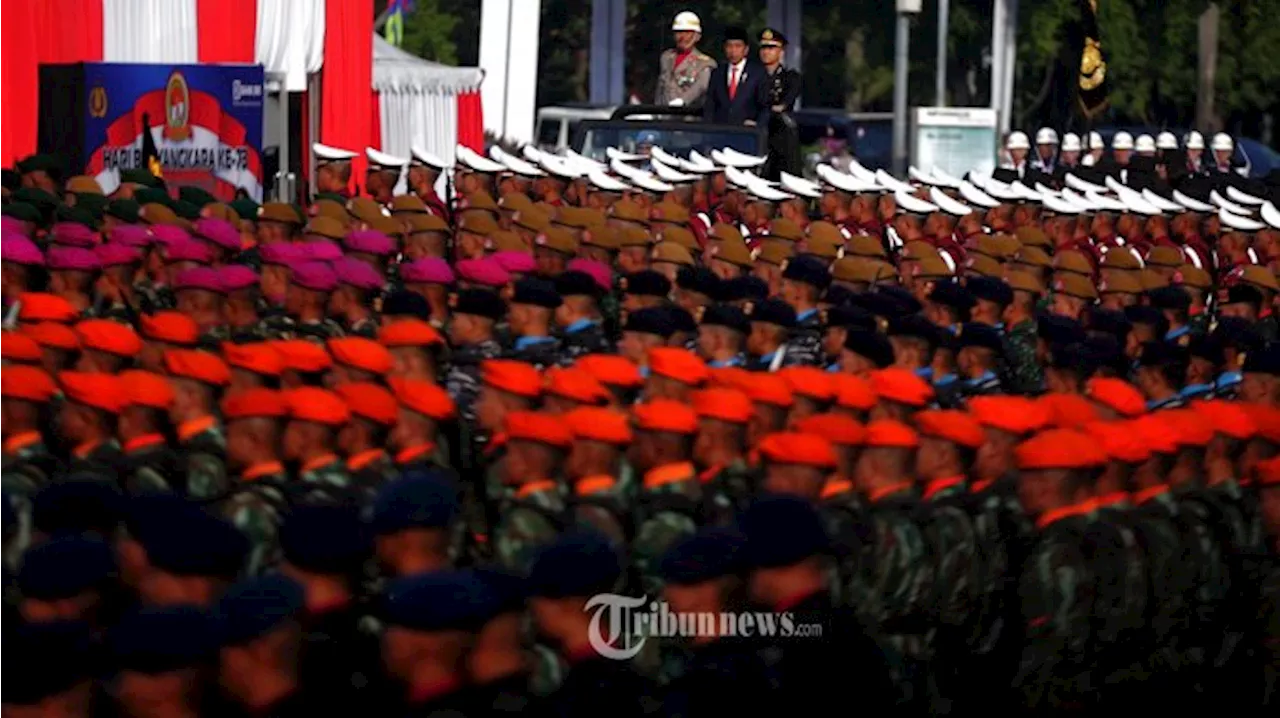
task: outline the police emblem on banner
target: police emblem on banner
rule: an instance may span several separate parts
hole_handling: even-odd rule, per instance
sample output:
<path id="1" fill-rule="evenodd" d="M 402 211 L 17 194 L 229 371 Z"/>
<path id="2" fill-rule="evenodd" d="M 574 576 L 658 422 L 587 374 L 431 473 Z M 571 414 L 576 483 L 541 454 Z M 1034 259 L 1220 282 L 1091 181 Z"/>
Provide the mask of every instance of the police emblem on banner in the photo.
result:
<path id="1" fill-rule="evenodd" d="M 184 75 L 179 71 L 175 71 L 170 75 L 166 84 L 165 99 L 165 127 L 163 135 L 166 139 L 183 140 L 190 138 L 190 111 L 191 105 L 190 90 Z"/>
<path id="2" fill-rule="evenodd" d="M 89 109 L 91 117 L 99 119 L 105 117 L 108 110 L 108 100 L 105 88 L 100 86 L 96 86 L 90 91 L 89 102 Z"/>

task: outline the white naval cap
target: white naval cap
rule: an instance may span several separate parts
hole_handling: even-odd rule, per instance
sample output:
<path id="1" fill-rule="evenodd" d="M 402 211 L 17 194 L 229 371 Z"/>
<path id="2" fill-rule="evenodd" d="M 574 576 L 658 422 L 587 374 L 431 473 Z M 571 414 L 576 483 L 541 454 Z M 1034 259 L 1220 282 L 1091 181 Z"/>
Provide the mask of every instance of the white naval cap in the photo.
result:
<path id="1" fill-rule="evenodd" d="M 1058 136 L 1055 130 L 1049 127 L 1042 127 L 1037 131 L 1035 139 L 1037 145 L 1058 145 Z"/>
<path id="2" fill-rule="evenodd" d="M 503 172 L 506 166 L 480 155 L 464 145 L 457 145 L 456 150 L 456 155 L 459 163 L 468 169 L 477 172 L 493 174 Z"/>
<path id="3" fill-rule="evenodd" d="M 1022 197 L 1012 189 L 1011 185 L 990 177 L 985 184 L 982 189 L 992 197 L 1003 202 L 1019 201 Z"/>
<path id="4" fill-rule="evenodd" d="M 937 187 L 931 187 L 929 191 L 930 197 L 932 201 L 939 209 L 948 214 L 955 216 L 965 216 L 975 211 L 970 207 L 949 196 Z"/>
<path id="5" fill-rule="evenodd" d="M 776 202 L 791 199 L 793 195 L 779 190 L 772 187 L 762 181 L 748 181 L 746 188 L 749 193 L 760 200 L 768 202 Z"/>
<path id="6" fill-rule="evenodd" d="M 591 184 L 601 191 L 612 192 L 622 192 L 628 189 L 629 185 L 615 178 L 609 176 L 601 170 L 592 169 L 586 173 L 586 175 Z"/>
<path id="7" fill-rule="evenodd" d="M 1215 205 L 1239 215 L 1246 216 L 1250 214 L 1250 209 L 1233 202 L 1220 194 L 1215 189 L 1210 191 L 1210 201 Z"/>
<path id="8" fill-rule="evenodd" d="M 684 184 L 698 179 L 697 175 L 684 173 L 671 167 L 655 158 L 651 163 L 652 173 L 660 180 L 672 184 Z"/>
<path id="9" fill-rule="evenodd" d="M 566 179 L 572 180 L 583 176 L 586 173 L 570 163 L 566 159 L 549 154 L 544 153 L 541 157 L 539 161 L 540 166 L 550 174 Z"/>
<path id="10" fill-rule="evenodd" d="M 1111 145 L 1112 149 L 1123 150 L 1132 150 L 1134 147 L 1134 141 L 1132 135 L 1125 131 L 1121 131 L 1114 134 Z"/>
<path id="11" fill-rule="evenodd" d="M 780 174 L 781 187 L 787 191 L 795 195 L 810 198 L 816 198 L 821 196 L 821 190 L 820 186 L 804 178 L 793 175 L 783 171 Z"/>
<path id="12" fill-rule="evenodd" d="M 1280 230 L 1280 211 L 1273 202 L 1267 201 L 1261 207 L 1259 213 L 1261 218 L 1274 229 Z"/>
<path id="13" fill-rule="evenodd" d="M 415 164 L 428 166 L 440 170 L 447 169 L 447 164 L 441 158 L 425 149 L 415 145 L 411 150 L 412 159 L 410 164 Z"/>
<path id="14" fill-rule="evenodd" d="M 1138 192 L 1130 190 L 1130 192 L 1120 197 L 1120 199 L 1125 205 L 1128 212 L 1150 216 L 1157 216 L 1163 214 L 1162 210 L 1155 205 L 1149 202 Z"/>
<path id="15" fill-rule="evenodd" d="M 504 153 L 500 161 L 505 166 L 512 172 L 523 177 L 540 177 L 546 174 L 543 170 L 531 163 L 523 160 L 509 153 Z"/>
<path id="16" fill-rule="evenodd" d="M 1164 131 L 1158 134 L 1156 138 L 1156 148 L 1162 150 L 1174 150 L 1178 149 L 1178 142 L 1176 136 L 1172 132 Z"/>
<path id="17" fill-rule="evenodd" d="M 1191 211 L 1205 213 L 1214 211 L 1213 205 L 1203 202 L 1191 197 L 1180 191 L 1175 189 L 1172 193 L 1173 200 L 1187 209 Z"/>
<path id="18" fill-rule="evenodd" d="M 608 166 L 610 171 L 617 176 L 625 178 L 629 180 L 635 177 L 647 174 L 650 174 L 644 170 L 627 164 L 622 159 L 616 158 L 612 158 Z"/>
<path id="19" fill-rule="evenodd" d="M 1165 212 L 1180 212 L 1187 211 L 1185 207 L 1160 195 L 1148 188 L 1144 188 L 1141 193 L 1144 199 Z"/>
<path id="20" fill-rule="evenodd" d="M 1192 130 L 1185 136 L 1184 144 L 1186 149 L 1190 149 L 1201 150 L 1205 149 L 1204 136 L 1198 131 Z"/>
<path id="21" fill-rule="evenodd" d="M 624 162 L 636 161 L 645 159 L 644 155 L 626 152 L 614 147 L 608 147 L 606 150 L 606 157 L 611 160 L 616 160 Z"/>
<path id="22" fill-rule="evenodd" d="M 1136 138 L 1134 147 L 1136 152 L 1141 153 L 1154 153 L 1157 149 L 1155 140 L 1150 134 L 1141 134 Z"/>
<path id="23" fill-rule="evenodd" d="M 1021 131 L 1012 131 L 1009 135 L 1006 141 L 1006 149 L 1010 150 L 1021 149 L 1030 149 L 1030 144 L 1027 135 Z"/>
<path id="24" fill-rule="evenodd" d="M 992 208 L 998 206 L 1000 202 L 967 180 L 961 180 L 958 190 L 963 198 L 972 205 L 976 205 L 985 208 Z"/>
<path id="25" fill-rule="evenodd" d="M 1082 206 L 1076 204 L 1064 196 L 1060 197 L 1053 194 L 1044 194 L 1042 197 L 1043 204 L 1045 209 L 1059 215 L 1075 215 L 1080 214 L 1083 210 Z"/>
<path id="26" fill-rule="evenodd" d="M 1061 198 L 1067 201 L 1078 208 L 1083 212 L 1090 213 L 1098 211 L 1101 207 L 1092 202 L 1089 197 L 1083 194 L 1079 194 L 1068 188 L 1064 188 L 1060 194 Z"/>
<path id="27" fill-rule="evenodd" d="M 1068 132 L 1062 136 L 1061 151 L 1068 152 L 1076 152 L 1081 151 L 1082 147 L 1081 146 L 1080 138 L 1077 134 Z"/>
<path id="28" fill-rule="evenodd" d="M 730 147 L 727 147 L 720 150 L 710 150 L 711 159 L 722 166 L 739 168 L 740 169 L 754 168 L 764 164 L 768 157 L 758 157 L 744 154 Z"/>
<path id="29" fill-rule="evenodd" d="M 687 31 L 702 33 L 702 28 L 699 16 L 693 12 L 689 11 L 684 11 L 677 14 L 674 19 L 671 30 L 676 32 Z"/>
<path id="30" fill-rule="evenodd" d="M 702 174 L 709 174 L 717 172 L 718 168 L 714 162 L 696 151 L 692 150 L 689 155 L 689 159 L 680 159 L 680 166 L 684 171 Z"/>
<path id="31" fill-rule="evenodd" d="M 1127 211 L 1127 207 L 1125 203 L 1117 199 L 1098 194 L 1094 192 L 1085 192 L 1084 195 L 1090 202 L 1101 210 L 1109 211 L 1122 212 Z"/>
<path id="32" fill-rule="evenodd" d="M 958 188 L 961 180 L 951 175 L 935 165 L 930 171 L 930 173 L 934 180 L 937 186 L 955 189 Z"/>
<path id="33" fill-rule="evenodd" d="M 660 180 L 649 173 L 645 172 L 627 178 L 632 185 L 640 189 L 650 192 L 661 194 L 674 190 L 674 186 Z"/>
<path id="34" fill-rule="evenodd" d="M 1067 173 L 1064 177 L 1064 181 L 1067 186 L 1081 192 L 1102 192 L 1106 191 L 1106 187 L 1085 180 L 1071 173 Z"/>
<path id="35" fill-rule="evenodd" d="M 819 164 L 815 170 L 821 180 L 838 191 L 853 193 L 877 192 L 882 190 L 874 181 L 867 182 L 859 178 L 841 172 L 829 165 Z"/>
<path id="36" fill-rule="evenodd" d="M 896 192 L 900 191 L 910 195 L 916 190 L 911 185 L 894 177 L 882 169 L 875 171 L 874 177 L 876 184 L 890 191 Z"/>
<path id="37" fill-rule="evenodd" d="M 312 146 L 312 151 L 316 158 L 319 164 L 349 161 L 358 156 L 355 152 L 315 142 Z"/>
<path id="38" fill-rule="evenodd" d="M 1264 229 L 1267 225 L 1251 218 L 1238 215 L 1230 211 L 1225 208 L 1221 208 L 1217 214 L 1222 224 L 1232 229 L 1248 232 L 1258 231 Z"/>
<path id="39" fill-rule="evenodd" d="M 370 147 L 366 147 L 365 153 L 368 161 L 371 168 L 378 168 L 390 171 L 400 171 L 409 163 L 408 159 L 394 156 Z"/>
<path id="40" fill-rule="evenodd" d="M 1043 200 L 1040 193 L 1019 181 L 1009 183 L 1010 190 L 1021 199 L 1027 201 L 1039 202 Z"/>
<path id="41" fill-rule="evenodd" d="M 855 159 L 849 158 L 847 173 L 865 183 L 878 185 L 875 172 L 868 169 Z"/>
<path id="42" fill-rule="evenodd" d="M 917 198 L 908 192 L 900 189 L 894 191 L 895 202 L 899 211 L 908 213 L 919 214 L 930 214 L 939 210 L 939 207 L 927 201 Z"/>
<path id="43" fill-rule="evenodd" d="M 680 165 L 680 158 L 670 154 L 662 148 L 655 145 L 650 150 L 650 159 L 667 165 L 672 168 L 678 168 Z"/>
<path id="44" fill-rule="evenodd" d="M 1234 143 L 1231 137 L 1225 133 L 1219 132 L 1213 136 L 1211 144 L 1211 149 L 1215 151 L 1231 151 L 1234 147 Z"/>
<path id="45" fill-rule="evenodd" d="M 921 184 L 931 186 L 935 185 L 935 180 L 926 172 L 920 170 L 913 166 L 908 166 L 908 177 L 912 180 Z"/>
<path id="46" fill-rule="evenodd" d="M 1228 184 L 1225 191 L 1226 197 L 1243 205 L 1258 206 L 1262 205 L 1266 200 L 1247 193 Z"/>

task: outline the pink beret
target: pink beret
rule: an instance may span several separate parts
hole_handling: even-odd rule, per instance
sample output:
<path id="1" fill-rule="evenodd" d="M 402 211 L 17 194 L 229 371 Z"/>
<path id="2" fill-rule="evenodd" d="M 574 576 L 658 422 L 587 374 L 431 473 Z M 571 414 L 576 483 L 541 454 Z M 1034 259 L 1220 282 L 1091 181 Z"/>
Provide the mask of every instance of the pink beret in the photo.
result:
<path id="1" fill-rule="evenodd" d="M 341 247 L 335 242 L 328 240 L 313 240 L 297 246 L 301 258 L 312 261 L 332 262 L 342 258 L 343 254 Z"/>
<path id="2" fill-rule="evenodd" d="M 68 270 L 95 271 L 101 268 L 101 264 L 96 254 L 91 250 L 79 247 L 55 245 L 49 248 L 46 259 L 47 267 L 51 270 Z"/>
<path id="3" fill-rule="evenodd" d="M 32 266 L 45 266 L 45 257 L 35 243 L 22 234 L 12 232 L 6 229 L 0 242 L 0 257 L 3 261 Z"/>
<path id="4" fill-rule="evenodd" d="M 219 271 L 211 267 L 196 267 L 179 272 L 175 278 L 173 287 L 175 291 L 188 290 L 202 290 L 214 292 L 221 294 L 224 290 Z"/>
<path id="5" fill-rule="evenodd" d="M 95 231 L 78 222 L 60 222 L 53 225 L 51 232 L 53 242 L 65 246 L 89 248 L 96 246 L 99 242 L 99 237 Z"/>
<path id="6" fill-rule="evenodd" d="M 375 230 L 357 230 L 347 235 L 343 241 L 347 251 L 365 253 L 380 256 L 386 256 L 395 252 L 395 241 L 386 235 Z"/>
<path id="7" fill-rule="evenodd" d="M 259 246 L 259 255 L 263 265 L 274 265 L 290 267 L 301 259 L 301 254 L 295 245 L 287 242 L 275 242 Z"/>
<path id="8" fill-rule="evenodd" d="M 5 215 L 0 217 L 0 230 L 7 232 L 16 232 L 25 236 L 28 232 L 24 222 L 12 216 Z"/>
<path id="9" fill-rule="evenodd" d="M 203 218 L 196 221 L 193 227 L 193 231 L 196 236 L 229 250 L 239 250 L 242 245 L 239 231 L 228 221 L 215 218 Z"/>
<path id="10" fill-rule="evenodd" d="M 611 268 L 606 263 L 596 260 L 577 258 L 569 262 L 567 269 L 571 271 L 580 271 L 590 276 L 601 288 L 607 292 L 612 290 L 613 277 Z"/>
<path id="11" fill-rule="evenodd" d="M 242 290 L 257 285 L 259 281 L 258 275 L 248 266 L 236 264 L 231 264 L 221 267 L 218 271 L 220 284 L 225 292 L 232 292 Z"/>
<path id="12" fill-rule="evenodd" d="M 135 247 L 118 243 L 109 243 L 98 246 L 95 250 L 102 267 L 107 267 L 138 263 L 142 258 L 141 252 Z"/>
<path id="13" fill-rule="evenodd" d="M 384 286 L 384 280 L 377 271 L 366 262 L 350 257 L 345 257 L 332 264 L 339 283 L 366 290 L 378 289 Z"/>
<path id="14" fill-rule="evenodd" d="M 162 245 L 168 245 L 175 242 L 188 241 L 191 239 L 190 235 L 186 230 L 176 226 L 170 225 L 152 225 L 150 229 L 154 241 Z"/>
<path id="15" fill-rule="evenodd" d="M 212 249 L 204 243 L 188 238 L 169 242 L 166 246 L 166 262 L 191 261 L 207 264 L 213 261 Z"/>
<path id="16" fill-rule="evenodd" d="M 491 259 L 495 261 L 507 271 L 515 273 L 530 273 L 536 271 L 536 263 L 532 255 L 524 252 L 506 250 L 497 252 L 491 255 Z"/>
<path id="17" fill-rule="evenodd" d="M 151 244 L 153 240 L 153 235 L 146 226 L 138 225 L 118 225 L 111 230 L 108 236 L 109 242 L 135 247 L 145 247 Z"/>
<path id="18" fill-rule="evenodd" d="M 457 262 L 456 269 L 458 277 L 467 281 L 489 287 L 502 287 L 511 281 L 511 275 L 502 265 L 490 258 L 468 259 Z"/>
<path id="19" fill-rule="evenodd" d="M 319 261 L 304 261 L 294 266 L 291 278 L 292 283 L 305 289 L 322 292 L 332 292 L 337 286 L 338 281 L 335 272 L 328 263 Z"/>
<path id="20" fill-rule="evenodd" d="M 408 282 L 444 284 L 452 284 L 455 279 L 453 270 L 444 259 L 434 257 L 421 259 L 401 265 L 400 277 L 403 281 Z"/>

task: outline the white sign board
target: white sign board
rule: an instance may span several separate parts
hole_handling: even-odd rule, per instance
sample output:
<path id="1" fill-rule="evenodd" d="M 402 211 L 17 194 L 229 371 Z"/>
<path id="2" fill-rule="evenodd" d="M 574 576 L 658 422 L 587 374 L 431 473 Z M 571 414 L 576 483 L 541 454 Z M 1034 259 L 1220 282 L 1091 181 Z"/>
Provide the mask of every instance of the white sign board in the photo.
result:
<path id="1" fill-rule="evenodd" d="M 998 115 L 996 110 L 989 108 L 922 108 L 914 109 L 911 165 L 925 171 L 937 167 L 954 176 L 960 177 L 971 171 L 989 174 L 996 168 L 997 150 L 999 142 Z"/>

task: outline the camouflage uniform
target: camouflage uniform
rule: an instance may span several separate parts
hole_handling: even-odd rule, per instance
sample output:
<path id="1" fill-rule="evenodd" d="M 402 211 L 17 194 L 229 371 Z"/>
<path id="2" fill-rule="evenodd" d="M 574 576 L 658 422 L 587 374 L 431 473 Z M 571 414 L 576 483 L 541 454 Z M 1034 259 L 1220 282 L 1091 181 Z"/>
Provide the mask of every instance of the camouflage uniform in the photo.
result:
<path id="1" fill-rule="evenodd" d="M 477 344 L 456 347 L 453 351 L 448 368 L 445 374 L 445 388 L 455 403 L 461 421 L 468 427 L 475 427 L 475 419 L 474 404 L 480 389 L 480 366 L 484 360 L 498 358 L 503 353 L 497 341 L 487 340 Z"/>
<path id="2" fill-rule="evenodd" d="M 371 316 L 353 322 L 345 331 L 346 336 L 355 336 L 376 339 L 379 328 L 377 317 Z"/>
<path id="3" fill-rule="evenodd" d="M 869 534 L 871 526 L 866 507 L 850 481 L 844 480 L 827 481 L 818 506 L 835 554 L 835 562 L 829 582 L 831 594 L 838 604 L 850 606 L 849 586 L 852 580 L 866 570 L 864 564 L 872 559 L 868 552 L 873 543 Z"/>
<path id="4" fill-rule="evenodd" d="M 62 474 L 62 469 L 57 458 L 49 450 L 40 435 L 33 433 L 24 442 L 13 448 L 7 447 L 0 464 L 0 474 L 4 478 L 0 482 L 6 495 L 19 496 L 29 500 L 40 488 L 46 485 L 54 478 Z"/>
<path id="5" fill-rule="evenodd" d="M 371 499 L 381 485 L 398 476 L 399 472 L 390 457 L 385 451 L 377 450 L 378 453 L 369 458 L 350 457 L 346 463 L 346 467 L 350 477 L 352 487 L 367 501 Z"/>
<path id="6" fill-rule="evenodd" d="M 1034 319 L 1028 319 L 1010 328 L 1005 335 L 1004 353 L 1008 374 L 1006 383 L 1011 393 L 1022 394 L 1039 394 L 1043 389 L 1043 369 L 1036 360 L 1035 353 L 1037 338 L 1037 325 Z"/>
<path id="7" fill-rule="evenodd" d="M 709 469 L 700 476 L 704 503 L 703 514 L 706 522 L 713 525 L 728 526 L 733 522 L 738 512 L 743 509 L 750 500 L 758 483 L 757 477 L 744 461 L 740 460 L 730 465 Z"/>
<path id="8" fill-rule="evenodd" d="M 677 542 L 696 532 L 700 520 L 702 495 L 702 487 L 692 464 L 677 464 L 657 468 L 650 472 L 640 490 L 634 512 L 636 529 L 632 544 L 632 563 L 645 596 L 661 596 L 662 583 L 658 575 L 658 561 Z M 682 472 L 680 476 L 658 483 L 651 482 L 648 478 L 655 471 Z"/>
<path id="9" fill-rule="evenodd" d="M 148 281 L 144 281 L 137 284 L 134 289 L 135 295 L 138 299 L 138 305 L 141 312 L 147 314 L 152 314 L 162 311 L 176 309 L 176 295 L 169 286 L 157 286 Z"/>
<path id="10" fill-rule="evenodd" d="M 791 363 L 786 365 L 826 366 L 826 359 L 822 350 L 822 343 L 824 328 L 820 311 L 813 309 L 803 313 L 797 317 L 797 324 L 791 331 L 787 342 L 788 350 L 788 356 L 784 363 L 790 359 Z"/>
<path id="11" fill-rule="evenodd" d="M 524 337 L 515 339 L 511 350 L 506 353 L 506 358 L 530 364 L 541 371 L 549 367 L 563 364 L 561 341 L 554 337 Z"/>
<path id="12" fill-rule="evenodd" d="M 121 469 L 123 456 L 119 444 L 113 439 L 99 443 L 85 455 L 72 455 L 66 467 L 67 474 L 73 474 L 81 471 L 102 474 L 115 477 Z"/>
<path id="13" fill-rule="evenodd" d="M 236 526 L 249 539 L 250 551 L 246 561 L 246 573 L 251 576 L 259 574 L 275 566 L 279 560 L 278 530 L 283 516 L 288 510 L 290 494 L 288 477 L 282 468 L 275 472 L 246 480 L 242 478 L 217 504 L 218 511 Z"/>
<path id="14" fill-rule="evenodd" d="M 974 396 L 981 396 L 999 394 L 1003 393 L 1003 387 L 999 376 L 994 372 L 988 371 L 977 378 L 955 381 L 955 392 L 958 398 L 966 398 Z"/>
<path id="15" fill-rule="evenodd" d="M 228 489 L 229 483 L 225 463 L 226 441 L 222 429 L 215 424 L 180 441 L 178 452 L 185 460 L 186 484 L 183 488 L 187 496 L 196 499 L 210 499 L 220 496 Z"/>
<path id="16" fill-rule="evenodd" d="M 505 568 L 523 574 L 528 573 L 539 551 L 554 541 L 563 528 L 566 505 L 559 486 L 553 481 L 540 481 L 526 484 L 516 491 L 514 496 L 505 502 L 493 534 L 493 543 L 496 559 Z"/>
<path id="17" fill-rule="evenodd" d="M 1177 696 L 1187 688 L 1180 683 L 1186 668 L 1187 637 L 1190 603 L 1198 573 L 1197 568 L 1185 555 L 1178 526 L 1175 522 L 1178 508 L 1169 491 L 1140 500 L 1132 510 L 1134 531 L 1144 551 L 1149 569 L 1151 605 L 1149 620 L 1152 647 L 1146 662 L 1150 675 L 1149 684 L 1153 696 L 1166 696 L 1164 704 L 1171 707 L 1177 703 Z"/>
<path id="18" fill-rule="evenodd" d="M 577 357 L 590 354 L 605 353 L 613 353 L 613 346 L 606 336 L 602 324 L 592 321 L 581 325 L 566 327 L 560 338 L 562 348 L 561 363 L 566 366 L 570 365 Z"/>
<path id="19" fill-rule="evenodd" d="M 344 461 L 335 456 L 331 456 L 323 464 L 300 471 L 297 481 L 304 489 L 308 500 L 341 503 L 346 499 L 352 498 L 354 493 L 352 478 Z"/>
<path id="20" fill-rule="evenodd" d="M 1135 706 L 1139 704 L 1139 691 L 1144 691 L 1145 665 L 1151 649 L 1150 631 L 1147 623 L 1150 576 L 1145 554 L 1137 537 L 1136 524 L 1126 499 L 1098 508 L 1087 531 L 1086 554 L 1091 561 L 1097 582 L 1094 603 L 1094 683 L 1103 702 L 1109 706 Z"/>
<path id="21" fill-rule="evenodd" d="M 122 462 L 122 471 L 121 476 L 126 492 L 133 494 L 153 492 L 166 492 L 174 490 L 174 484 L 181 481 L 182 462 L 177 453 L 167 446 L 161 438 L 161 442 L 125 452 Z"/>
<path id="22" fill-rule="evenodd" d="M 300 322 L 284 314 L 274 314 L 261 318 L 260 329 L 267 338 L 276 340 L 301 339 L 322 343 L 331 338 L 338 338 L 344 336 L 343 328 L 328 317 L 317 321 Z"/>
<path id="23" fill-rule="evenodd" d="M 593 529 L 608 537 L 620 548 L 625 548 L 631 539 L 629 508 L 622 486 L 614 477 L 603 475 L 583 478 L 575 483 L 571 500 L 573 521 L 577 525 Z"/>

